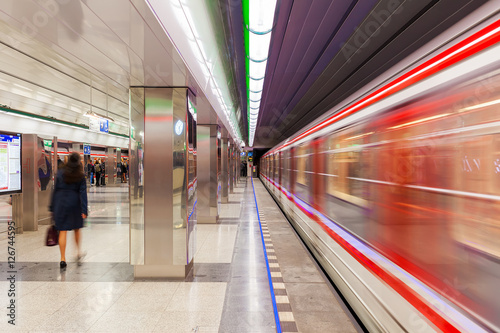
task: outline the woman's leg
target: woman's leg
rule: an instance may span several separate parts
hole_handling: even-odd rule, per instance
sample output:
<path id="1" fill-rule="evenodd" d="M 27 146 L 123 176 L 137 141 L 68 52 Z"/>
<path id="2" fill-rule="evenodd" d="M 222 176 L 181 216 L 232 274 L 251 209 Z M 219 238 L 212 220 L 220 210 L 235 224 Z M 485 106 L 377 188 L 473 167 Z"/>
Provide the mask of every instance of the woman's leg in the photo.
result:
<path id="1" fill-rule="evenodd" d="M 66 261 L 65 257 L 66 243 L 66 239 L 67 231 L 59 231 L 59 244 L 61 256 L 61 261 Z"/>
<path id="2" fill-rule="evenodd" d="M 80 229 L 76 229 L 74 230 L 75 234 L 75 239 L 77 247 L 77 254 L 79 258 L 81 256 L 80 245 L 81 234 L 80 233 Z"/>

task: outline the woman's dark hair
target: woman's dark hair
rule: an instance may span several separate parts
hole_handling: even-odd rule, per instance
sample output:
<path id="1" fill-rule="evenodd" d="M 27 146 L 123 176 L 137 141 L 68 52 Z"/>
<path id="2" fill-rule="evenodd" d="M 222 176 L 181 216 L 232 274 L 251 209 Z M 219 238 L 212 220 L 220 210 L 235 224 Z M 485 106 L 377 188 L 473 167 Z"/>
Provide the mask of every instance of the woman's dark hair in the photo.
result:
<path id="1" fill-rule="evenodd" d="M 69 156 L 68 160 L 64 168 L 63 178 L 65 183 L 76 183 L 81 181 L 84 177 L 83 168 L 81 162 L 80 154 L 73 151 Z"/>

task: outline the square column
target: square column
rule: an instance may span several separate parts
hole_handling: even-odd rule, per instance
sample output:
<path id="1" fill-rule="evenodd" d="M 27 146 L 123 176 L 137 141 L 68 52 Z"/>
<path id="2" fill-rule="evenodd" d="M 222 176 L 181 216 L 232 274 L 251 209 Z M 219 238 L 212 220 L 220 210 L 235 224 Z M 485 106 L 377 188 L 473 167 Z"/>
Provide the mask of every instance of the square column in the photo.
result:
<path id="1" fill-rule="evenodd" d="M 218 153 L 218 138 L 219 126 L 216 124 L 199 125 L 198 123 L 197 127 L 198 151 L 198 184 L 197 223 L 217 223 L 219 217 L 218 188 L 219 184 Z"/>
<path id="2" fill-rule="evenodd" d="M 120 183 L 122 182 L 121 179 L 121 171 L 122 170 L 118 170 L 118 167 L 117 168 L 118 163 L 120 163 L 120 167 L 121 169 L 121 148 L 116 148 L 116 163 L 117 163 L 116 167 L 117 167 L 115 175 L 116 177 L 116 183 Z M 118 177 L 118 171 L 119 171 L 120 171 L 120 177 Z"/>
<path id="3" fill-rule="evenodd" d="M 229 173 L 229 189 L 230 193 L 234 193 L 234 141 L 230 140 L 228 146 L 228 153 Z"/>
<path id="4" fill-rule="evenodd" d="M 130 92 L 130 116 L 131 124 L 129 162 L 130 180 L 130 262 L 134 267 L 134 277 L 139 278 L 183 278 L 188 275 L 192 267 L 196 241 L 195 234 L 195 221 L 191 218 L 195 209 L 196 197 L 196 126 L 194 118 L 188 109 L 189 100 L 193 101 L 187 88 L 157 88 L 131 87 Z"/>
<path id="5" fill-rule="evenodd" d="M 115 148 L 108 148 L 106 149 L 107 155 L 107 159 L 105 167 L 105 175 L 106 179 L 105 183 L 108 184 L 115 184 L 116 182 L 116 165 Z"/>
<path id="6" fill-rule="evenodd" d="M 221 150 L 222 143 L 221 136 L 221 132 L 222 130 L 219 125 L 219 129 L 217 135 L 217 158 L 218 178 L 217 196 L 218 208 L 218 213 L 220 213 L 220 209 L 222 202 L 222 184 L 221 180 L 222 178 L 222 174 L 221 169 L 222 171 Z"/>
<path id="7" fill-rule="evenodd" d="M 52 150 L 53 154 L 52 157 L 52 161 L 53 181 L 53 186 L 55 186 L 55 178 L 57 174 L 58 170 L 57 159 L 58 161 L 58 154 L 57 156 L 58 148 L 58 140 L 56 136 L 54 136 L 52 142 Z"/>
<path id="8" fill-rule="evenodd" d="M 80 153 L 81 151 L 81 143 L 72 143 L 72 152 L 75 152 Z"/>
<path id="9" fill-rule="evenodd" d="M 222 203 L 228 203 L 229 185 L 229 171 L 228 140 L 227 133 L 228 132 L 224 131 L 221 138 L 221 199 Z"/>
<path id="10" fill-rule="evenodd" d="M 23 231 L 38 231 L 38 202 L 39 198 L 38 179 L 38 169 L 37 165 L 38 157 L 38 137 L 34 134 L 22 134 L 21 142 L 22 146 L 22 182 L 23 218 L 22 222 L 16 221 Z"/>
<path id="11" fill-rule="evenodd" d="M 239 181 L 240 181 L 241 165 L 241 156 L 240 147 L 236 146 L 235 157 L 235 186 L 238 185 Z"/>

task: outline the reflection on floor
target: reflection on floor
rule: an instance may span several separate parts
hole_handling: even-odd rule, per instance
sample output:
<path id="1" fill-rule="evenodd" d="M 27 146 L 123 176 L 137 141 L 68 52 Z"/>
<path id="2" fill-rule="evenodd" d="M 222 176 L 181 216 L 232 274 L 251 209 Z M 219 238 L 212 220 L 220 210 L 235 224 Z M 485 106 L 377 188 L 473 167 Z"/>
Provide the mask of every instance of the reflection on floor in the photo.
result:
<path id="1" fill-rule="evenodd" d="M 9 195 L 4 195 L 0 196 L 0 239 L 2 235 L 2 234 L 7 232 L 8 225 L 7 223 L 11 220 L 12 216 L 12 207 L 10 203 L 11 199 Z"/>
<path id="2" fill-rule="evenodd" d="M 129 263 L 129 227 L 128 186 L 89 188 L 89 205 L 90 215 L 82 232 L 83 247 L 87 254 L 81 266 L 75 264 L 75 244 L 69 232 L 67 252 L 68 266 L 64 272 L 59 269 L 59 248 L 43 246 L 48 226 L 40 226 L 38 232 L 26 232 L 16 237 L 16 326 L 9 325 L 6 320 L 0 321 L 0 331 L 103 332 L 239 332 L 244 331 L 275 332 L 271 302 L 255 209 L 252 189 L 243 181 L 230 197 L 230 203 L 222 205 L 219 225 L 197 225 L 197 248 L 193 275 L 185 281 L 134 281 L 133 268 Z M 8 304 L 10 297 L 6 296 L 10 285 L 8 281 L 7 238 L 0 239 L 0 248 L 7 249 L 0 252 L 0 304 Z"/>
<path id="3" fill-rule="evenodd" d="M 90 215 L 82 232 L 83 248 L 87 253 L 80 267 L 75 262 L 75 245 L 70 232 L 67 249 L 68 267 L 63 272 L 59 268 L 59 248 L 43 246 L 48 226 L 41 226 L 37 232 L 29 232 L 15 236 L 16 268 L 15 298 L 7 295 L 11 285 L 8 280 L 11 268 L 7 262 L 8 238 L 0 236 L 0 303 L 5 310 L 0 325 L 0 332 L 229 332 L 277 332 L 259 224 L 250 178 L 237 184 L 229 198 L 229 203 L 221 205 L 219 225 L 197 225 L 197 246 L 192 275 L 182 281 L 134 281 L 133 268 L 129 263 L 129 225 L 128 188 L 126 184 L 116 187 L 92 187 L 89 191 Z M 256 185 L 261 211 L 265 212 L 267 223 L 265 241 L 272 239 L 276 253 L 269 257 L 272 275 L 276 273 L 275 266 L 279 264 L 282 281 L 274 286 L 275 291 L 283 288 L 283 293 L 276 292 L 278 308 L 284 308 L 283 299 L 288 298 L 297 325 L 285 332 L 314 332 L 352 332 L 330 289 L 291 229 L 261 184 Z M 16 326 L 9 325 L 6 306 L 14 298 L 16 307 Z"/>

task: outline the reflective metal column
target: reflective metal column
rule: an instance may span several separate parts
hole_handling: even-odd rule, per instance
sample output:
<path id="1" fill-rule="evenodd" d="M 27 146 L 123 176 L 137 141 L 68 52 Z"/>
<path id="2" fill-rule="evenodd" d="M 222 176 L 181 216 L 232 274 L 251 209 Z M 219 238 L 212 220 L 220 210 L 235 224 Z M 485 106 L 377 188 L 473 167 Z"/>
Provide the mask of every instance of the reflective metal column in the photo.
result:
<path id="1" fill-rule="evenodd" d="M 224 129 L 222 133 L 221 142 L 221 199 L 222 203 L 228 203 L 229 185 L 229 167 L 228 144 L 228 140 L 227 131 Z"/>
<path id="2" fill-rule="evenodd" d="M 37 161 L 38 137 L 34 134 L 22 134 L 21 142 L 22 148 L 22 171 L 23 215 L 22 224 L 21 224 L 23 231 L 38 231 L 38 197 L 39 191 L 38 186 Z"/>
<path id="3" fill-rule="evenodd" d="M 222 130 L 219 125 L 219 129 L 217 135 L 217 157 L 218 177 L 217 200 L 218 202 L 218 214 L 220 213 L 220 209 L 222 202 L 222 183 L 221 178 L 222 180 L 222 174 L 221 169 L 222 171 L 221 152 L 222 141 L 221 138 L 221 132 Z"/>
<path id="4" fill-rule="evenodd" d="M 79 143 L 73 143 L 72 146 L 72 152 L 75 152 L 80 153 L 81 149 L 81 144 Z"/>
<path id="5" fill-rule="evenodd" d="M 113 148 L 107 148 L 107 162 L 105 166 L 105 175 L 107 180 L 106 184 L 115 184 L 116 182 L 116 164 L 115 149 Z"/>
<path id="6" fill-rule="evenodd" d="M 188 88 L 155 88 L 134 87 L 130 88 L 130 113 L 131 125 L 129 165 L 130 175 L 130 262 L 134 267 L 135 278 L 154 277 L 185 277 L 192 268 L 196 240 L 195 235 L 194 220 L 189 220 L 196 201 L 196 157 L 196 127 L 192 116 L 188 110 Z"/>
<path id="7" fill-rule="evenodd" d="M 229 148 L 228 150 L 229 166 L 229 189 L 230 193 L 234 193 L 234 141 L 231 139 L 228 144 Z"/>
<path id="8" fill-rule="evenodd" d="M 197 154 L 198 158 L 198 184 L 197 223 L 217 223 L 218 219 L 218 189 L 219 181 L 218 176 L 219 172 L 218 167 L 218 136 L 219 126 L 216 124 L 201 125 L 197 125 L 198 150 Z"/>
<path id="9" fill-rule="evenodd" d="M 120 169 L 121 167 L 121 148 L 116 148 L 116 161 L 117 165 L 120 164 Z M 119 170 L 117 166 L 116 175 L 116 183 L 121 183 L 121 169 Z M 118 171 L 120 171 L 120 177 L 117 176 Z"/>
<path id="10" fill-rule="evenodd" d="M 55 178 L 57 174 L 58 170 L 58 164 L 57 166 L 58 156 L 57 154 L 58 150 L 58 141 L 56 136 L 54 136 L 52 142 L 52 153 L 53 151 L 52 160 L 53 180 L 53 185 L 55 185 Z"/>
<path id="11" fill-rule="evenodd" d="M 241 154 L 240 147 L 236 146 L 235 159 L 235 186 L 239 183 L 240 179 L 241 167 Z"/>

